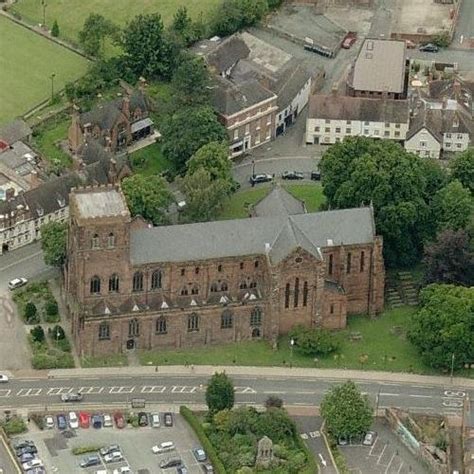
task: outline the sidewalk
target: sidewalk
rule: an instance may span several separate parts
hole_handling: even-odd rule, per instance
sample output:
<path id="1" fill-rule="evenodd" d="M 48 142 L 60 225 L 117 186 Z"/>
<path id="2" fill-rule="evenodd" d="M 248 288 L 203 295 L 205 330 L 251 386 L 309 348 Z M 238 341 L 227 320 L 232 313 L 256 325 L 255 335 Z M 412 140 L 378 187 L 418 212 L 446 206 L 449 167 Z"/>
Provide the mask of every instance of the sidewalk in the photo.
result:
<path id="1" fill-rule="evenodd" d="M 451 383 L 450 377 L 373 371 L 364 371 L 337 369 L 322 369 L 267 367 L 217 366 L 158 366 L 142 366 L 140 367 L 128 367 L 81 369 L 64 369 L 52 370 L 48 372 L 48 378 L 61 378 L 98 376 L 111 377 L 115 376 L 122 377 L 154 376 L 158 373 L 163 376 L 210 376 L 216 372 L 224 371 L 229 375 L 249 377 L 258 377 L 309 378 L 351 380 L 360 381 L 387 382 L 394 383 L 398 382 L 416 385 L 421 384 L 440 386 L 455 386 L 474 390 L 474 379 L 454 377 Z"/>

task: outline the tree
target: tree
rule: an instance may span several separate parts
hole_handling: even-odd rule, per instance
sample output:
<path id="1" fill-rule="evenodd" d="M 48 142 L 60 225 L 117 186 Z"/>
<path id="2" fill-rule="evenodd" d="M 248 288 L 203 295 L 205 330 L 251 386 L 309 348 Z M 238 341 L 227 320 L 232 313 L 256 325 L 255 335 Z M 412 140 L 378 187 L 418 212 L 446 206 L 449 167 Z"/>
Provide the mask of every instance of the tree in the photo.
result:
<path id="1" fill-rule="evenodd" d="M 61 267 L 64 263 L 66 258 L 67 228 L 67 224 L 61 222 L 54 221 L 41 225 L 41 245 L 43 252 L 45 263 L 52 266 Z"/>
<path id="2" fill-rule="evenodd" d="M 32 302 L 27 302 L 24 308 L 24 318 L 28 324 L 36 321 L 37 319 L 37 310 L 36 305 Z"/>
<path id="3" fill-rule="evenodd" d="M 57 302 L 54 300 L 50 300 L 46 302 L 45 307 L 46 314 L 49 316 L 55 316 L 57 315 L 59 311 Z"/>
<path id="4" fill-rule="evenodd" d="M 340 343 L 338 339 L 334 334 L 327 330 L 317 329 L 309 329 L 302 326 L 297 326 L 288 334 L 294 341 L 296 350 L 301 353 L 308 356 L 323 355 L 327 355 L 339 349 Z"/>
<path id="5" fill-rule="evenodd" d="M 474 210 L 474 199 L 468 189 L 464 188 L 460 181 L 454 180 L 437 192 L 434 201 L 434 210 L 438 225 L 439 230 L 449 229 L 456 230 L 462 229 L 466 227 L 469 221 L 471 215 Z"/>
<path id="6" fill-rule="evenodd" d="M 208 171 L 212 180 L 216 180 L 220 179 L 228 182 L 233 185 L 234 181 L 232 175 L 232 165 L 228 155 L 227 143 L 210 142 L 199 149 L 190 159 L 187 164 L 187 173 L 193 174 L 198 170 L 202 168 Z"/>
<path id="7" fill-rule="evenodd" d="M 336 438 L 343 437 L 352 437 L 359 436 L 366 432 L 371 426 L 373 418 L 372 409 L 370 406 L 367 396 L 361 394 L 353 381 L 348 381 L 342 385 L 335 386 L 324 398 L 321 404 L 321 414 L 325 420 L 328 431 Z"/>
<path id="8" fill-rule="evenodd" d="M 173 102 L 176 108 L 192 106 L 203 106 L 209 104 L 209 85 L 210 83 L 208 71 L 202 58 L 186 53 L 181 55 L 181 60 L 172 77 L 173 97 Z"/>
<path id="9" fill-rule="evenodd" d="M 265 406 L 267 410 L 273 408 L 282 408 L 283 406 L 283 400 L 277 396 L 271 395 L 266 399 L 265 404 Z"/>
<path id="10" fill-rule="evenodd" d="M 170 30 L 173 34 L 177 35 L 184 46 L 189 46 L 203 37 L 205 31 L 205 27 L 203 24 L 202 17 L 195 22 L 189 17 L 186 7 L 180 6 L 174 16 L 170 26 Z"/>
<path id="11" fill-rule="evenodd" d="M 38 325 L 31 329 L 30 332 L 33 341 L 35 342 L 42 343 L 45 339 L 45 334 L 43 329 L 42 326 Z"/>
<path id="12" fill-rule="evenodd" d="M 52 329 L 50 327 L 49 332 L 51 338 L 57 341 L 62 340 L 64 340 L 66 337 L 64 329 L 59 325 L 55 325 Z"/>
<path id="13" fill-rule="evenodd" d="M 51 35 L 54 37 L 58 37 L 59 35 L 59 26 L 57 20 L 54 20 L 54 22 L 51 31 Z"/>
<path id="14" fill-rule="evenodd" d="M 183 108 L 177 111 L 165 120 L 162 127 L 162 149 L 164 154 L 173 164 L 175 168 L 179 173 L 184 173 L 187 162 L 192 155 L 203 146 L 211 142 L 221 142 L 226 140 L 227 136 L 225 128 L 219 123 L 215 114 L 211 107 L 207 106 L 200 106 L 202 107 Z"/>
<path id="15" fill-rule="evenodd" d="M 118 36 L 119 28 L 109 20 L 99 14 L 91 13 L 85 20 L 83 27 L 78 36 L 80 43 L 86 53 L 92 56 L 100 56 L 104 54 L 105 39 L 108 37 L 114 39 Z"/>
<path id="16" fill-rule="evenodd" d="M 174 64 L 176 59 L 176 52 L 172 41 L 165 33 L 161 16 L 156 13 L 144 15 L 138 15 L 130 22 L 123 31 L 121 43 L 125 54 L 127 64 L 137 76 L 143 76 L 150 79 L 169 79 L 174 68 Z"/>
<path id="17" fill-rule="evenodd" d="M 212 179 L 211 174 L 203 168 L 199 168 L 196 172 L 187 174 L 179 180 L 179 186 L 185 197 L 186 202 L 186 206 L 184 214 L 186 218 L 193 222 L 202 221 L 208 221 L 215 218 L 225 199 L 229 194 L 232 188 L 230 183 L 222 179 Z"/>
<path id="18" fill-rule="evenodd" d="M 474 149 L 472 147 L 457 155 L 451 162 L 451 174 L 452 178 L 460 181 L 464 187 L 470 190 L 471 194 L 474 194 Z"/>
<path id="19" fill-rule="evenodd" d="M 234 406 L 235 394 L 232 380 L 227 376 L 225 372 L 219 373 L 216 372 L 211 378 L 207 386 L 205 398 L 210 413 L 214 414 L 222 410 L 228 409 L 230 410 Z"/>
<path id="20" fill-rule="evenodd" d="M 470 243 L 469 235 L 463 230 L 456 231 L 448 229 L 438 234 L 435 242 L 425 247 L 424 254 L 424 262 L 425 274 L 424 278 L 426 283 L 439 283 L 454 284 L 468 286 L 474 285 L 474 251 Z"/>
<path id="21" fill-rule="evenodd" d="M 432 367 L 449 370 L 452 365 L 457 368 L 461 368 L 467 363 L 471 363 L 474 359 L 474 287 L 468 288 L 460 286 L 440 284 L 433 284 L 424 288 L 420 294 L 420 310 L 414 315 L 411 325 L 407 334 L 409 339 L 417 348 L 424 362 Z"/>
<path id="22" fill-rule="evenodd" d="M 321 162 L 321 169 L 325 195 L 330 208 L 347 208 L 373 204 L 377 232 L 384 237 L 384 254 L 387 264 L 401 266 L 414 263 L 421 257 L 424 241 L 435 236 L 436 227 L 430 206 L 434 195 L 445 180 L 444 173 L 438 165 L 406 152 L 400 145 L 386 140 L 376 140 L 360 137 L 353 137 L 332 146 L 326 151 Z"/>
<path id="23" fill-rule="evenodd" d="M 173 201 L 173 197 L 165 180 L 159 176 L 154 175 L 150 176 L 145 176 L 138 174 L 125 178 L 122 182 L 122 189 L 126 198 L 128 206 L 132 215 L 135 216 L 139 215 L 157 225 L 163 224 L 168 222 L 168 220 L 166 212 L 169 206 Z"/>

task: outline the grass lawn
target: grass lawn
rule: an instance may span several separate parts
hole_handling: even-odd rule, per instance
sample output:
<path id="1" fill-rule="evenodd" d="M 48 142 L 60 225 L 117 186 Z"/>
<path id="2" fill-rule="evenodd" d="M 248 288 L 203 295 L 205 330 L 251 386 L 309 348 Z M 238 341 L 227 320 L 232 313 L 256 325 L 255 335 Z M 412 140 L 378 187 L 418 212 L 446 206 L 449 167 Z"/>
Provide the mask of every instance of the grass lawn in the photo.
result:
<path id="1" fill-rule="evenodd" d="M 130 154 L 130 158 L 134 172 L 147 176 L 159 174 L 171 168 L 171 166 L 166 157 L 162 153 L 160 143 L 155 143 Z"/>
<path id="2" fill-rule="evenodd" d="M 88 61 L 76 54 L 20 26 L 4 17 L 0 17 L 0 82 L 1 86 L 0 91 L 0 124 L 8 121 L 24 113 L 42 101 L 49 98 L 51 94 L 51 74 L 55 73 L 54 86 L 56 91 L 62 89 L 66 83 L 77 79 L 87 71 Z M 40 1 L 34 2 L 39 5 Z"/>
<path id="3" fill-rule="evenodd" d="M 127 356 L 124 354 L 115 354 L 111 355 L 92 357 L 83 357 L 81 360 L 81 367 L 84 368 L 107 367 L 127 366 L 128 364 Z"/>
<path id="4" fill-rule="evenodd" d="M 323 194 L 323 189 L 321 185 L 307 184 L 309 185 L 299 185 L 296 184 L 284 186 L 292 195 L 301 200 L 304 201 L 308 212 L 317 212 L 325 201 L 325 197 Z"/>
<path id="5" fill-rule="evenodd" d="M 347 329 L 339 332 L 342 342 L 341 349 L 336 357 L 332 356 L 315 360 L 311 357 L 301 355 L 296 351 L 291 355 L 288 337 L 280 338 L 278 351 L 273 351 L 269 343 L 265 341 L 240 343 L 221 346 L 209 346 L 205 348 L 189 350 L 176 350 L 168 352 L 143 352 L 139 354 L 142 365 L 180 365 L 185 364 L 210 365 L 285 366 L 292 365 L 296 367 L 337 368 L 394 371 L 400 372 L 433 373 L 431 369 L 422 364 L 414 347 L 405 339 L 404 329 L 415 309 L 411 307 L 403 307 L 384 312 L 378 319 L 370 321 L 366 316 L 353 316 L 349 318 Z M 349 335 L 353 332 L 359 332 L 363 338 L 358 341 L 351 341 Z M 361 364 L 360 355 L 367 355 L 366 362 Z"/>
<path id="6" fill-rule="evenodd" d="M 66 0 L 47 0 L 46 23 L 51 26 L 54 20 L 58 21 L 61 36 L 77 41 L 78 34 L 82 27 L 87 16 L 91 13 L 96 13 L 108 18 L 120 26 L 122 26 L 139 14 L 160 13 L 165 24 L 169 23 L 179 6 L 186 6 L 190 15 L 195 18 L 202 12 L 204 16 L 216 5 L 222 0 L 202 0 L 198 1 L 180 0 L 85 0 L 78 1 Z M 15 11 L 33 23 L 43 23 L 43 8 L 40 0 L 18 0 L 14 7 Z"/>

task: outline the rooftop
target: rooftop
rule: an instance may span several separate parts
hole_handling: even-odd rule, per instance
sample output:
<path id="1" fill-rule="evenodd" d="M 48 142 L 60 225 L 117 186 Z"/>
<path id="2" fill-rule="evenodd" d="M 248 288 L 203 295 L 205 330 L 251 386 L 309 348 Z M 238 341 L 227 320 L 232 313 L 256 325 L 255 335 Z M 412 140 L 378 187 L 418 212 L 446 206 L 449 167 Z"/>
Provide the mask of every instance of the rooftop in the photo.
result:
<path id="1" fill-rule="evenodd" d="M 406 45 L 404 41 L 372 39 L 365 39 L 355 62 L 353 71 L 352 86 L 355 90 L 381 92 L 401 93 L 404 89 Z"/>
<path id="2" fill-rule="evenodd" d="M 6 124 L 0 128 L 0 140 L 1 140 L 11 145 L 16 142 L 28 138 L 32 133 L 31 129 L 26 122 L 20 119 L 17 119 L 13 121 Z"/>
<path id="3" fill-rule="evenodd" d="M 111 187 L 99 187 L 86 191 L 88 192 L 81 192 L 82 190 L 73 194 L 80 216 L 86 218 L 96 218 L 111 217 L 119 215 L 129 215 L 129 211 L 122 193 L 117 188 Z"/>
<path id="4" fill-rule="evenodd" d="M 254 206 L 255 214 L 260 217 L 267 216 L 280 216 L 297 214 L 301 214 L 307 212 L 304 203 L 292 195 L 282 187 L 277 185 L 263 198 Z"/>

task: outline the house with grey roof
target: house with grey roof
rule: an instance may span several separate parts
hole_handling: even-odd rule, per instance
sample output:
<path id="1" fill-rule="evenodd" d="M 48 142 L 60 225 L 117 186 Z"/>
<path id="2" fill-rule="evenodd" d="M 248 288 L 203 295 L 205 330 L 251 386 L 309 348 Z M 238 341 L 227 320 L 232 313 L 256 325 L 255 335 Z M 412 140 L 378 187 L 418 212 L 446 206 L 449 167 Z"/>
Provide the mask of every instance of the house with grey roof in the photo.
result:
<path id="1" fill-rule="evenodd" d="M 255 217 L 276 216 L 303 214 L 307 212 L 305 203 L 295 197 L 279 185 L 274 185 L 270 192 L 255 204 L 252 208 L 250 214 Z"/>
<path id="2" fill-rule="evenodd" d="M 29 126 L 24 120 L 20 119 L 16 119 L 4 125 L 0 129 L 0 141 L 6 143 L 7 145 L 11 145 L 19 141 L 24 141 L 29 142 L 31 138 L 32 134 L 32 130 Z"/>

